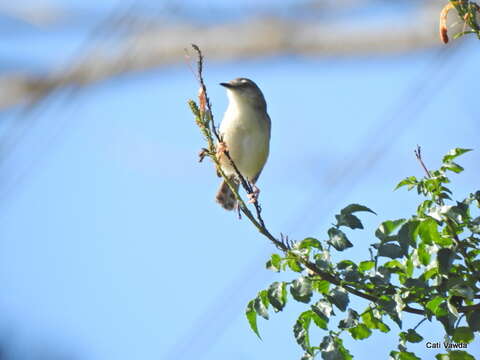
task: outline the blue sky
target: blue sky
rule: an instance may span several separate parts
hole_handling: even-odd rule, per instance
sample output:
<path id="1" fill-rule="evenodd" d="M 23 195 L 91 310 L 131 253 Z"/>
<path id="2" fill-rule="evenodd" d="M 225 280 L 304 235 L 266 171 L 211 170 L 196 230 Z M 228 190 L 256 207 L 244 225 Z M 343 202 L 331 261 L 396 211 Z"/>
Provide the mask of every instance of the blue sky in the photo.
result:
<path id="1" fill-rule="evenodd" d="M 18 356 L 50 349 L 57 354 L 74 354 L 77 359 L 215 359 L 300 358 L 300 350 L 293 338 L 292 325 L 302 306 L 290 303 L 284 312 L 259 323 L 263 339 L 261 343 L 249 329 L 243 314 L 246 302 L 276 279 L 292 279 L 294 274 L 278 275 L 264 270 L 264 264 L 273 249 L 248 222 L 222 210 L 213 200 L 219 182 L 210 163 L 197 164 L 197 152 L 204 145 L 185 102 L 197 94 L 197 84 L 186 64 L 180 63 L 169 68 L 118 78 L 88 89 L 69 101 L 60 97 L 25 118 L 33 124 L 3 163 L 0 258 L 0 313 L 4 321 L 0 331 L 17 346 L 12 347 Z M 416 194 L 391 190 L 403 177 L 423 174 L 412 153 L 416 145 L 421 144 L 427 165 L 434 168 L 449 149 L 457 146 L 478 149 L 477 86 L 473 79 L 479 59 L 476 39 L 470 39 L 449 56 L 434 49 L 406 55 L 326 59 L 288 55 L 251 61 L 209 62 L 207 53 L 205 74 L 217 121 L 222 115 L 228 101 L 219 83 L 242 75 L 257 81 L 266 96 L 272 121 L 271 156 L 259 182 L 265 219 L 274 233 L 285 233 L 296 239 L 313 236 L 323 239 L 336 211 L 351 202 L 366 204 L 379 214 L 362 216 L 367 230 L 350 234 L 355 247 L 346 251 L 344 256 L 357 261 L 367 257 L 373 233 L 380 221 L 408 216 L 415 211 Z M 384 358 L 395 345 L 398 329 L 393 325 L 390 335 L 375 335 L 363 342 L 346 341 L 356 358 Z M 478 150 L 459 160 L 468 169 L 453 180 L 459 199 L 478 188 Z M 441 341 L 441 328 L 425 323 L 420 329 L 426 340 Z M 420 344 L 410 348 L 428 360 L 435 352 Z M 3 127 L 19 119 L 13 111 L 3 115 Z M 407 315 L 405 323 L 414 325 L 419 319 Z M 49 57 L 37 46 L 38 59 Z M 363 163 L 377 151 L 375 161 Z M 480 355 L 471 344 L 470 352 Z"/>

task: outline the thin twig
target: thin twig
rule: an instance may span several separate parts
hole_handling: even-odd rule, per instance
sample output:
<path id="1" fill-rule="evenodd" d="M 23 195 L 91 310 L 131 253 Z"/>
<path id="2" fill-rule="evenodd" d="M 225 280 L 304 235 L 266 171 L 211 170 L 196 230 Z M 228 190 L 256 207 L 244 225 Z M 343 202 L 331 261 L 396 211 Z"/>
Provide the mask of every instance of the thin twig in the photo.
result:
<path id="1" fill-rule="evenodd" d="M 414 153 L 417 159 L 420 163 L 422 167 L 426 173 L 428 178 L 431 178 L 431 175 L 424 163 L 421 154 L 421 148 L 418 144 L 417 147 L 414 151 Z"/>
<path id="2" fill-rule="evenodd" d="M 427 320 L 427 317 L 424 318 L 418 323 L 417 324 L 413 329 L 414 330 L 416 330 L 423 322 Z"/>

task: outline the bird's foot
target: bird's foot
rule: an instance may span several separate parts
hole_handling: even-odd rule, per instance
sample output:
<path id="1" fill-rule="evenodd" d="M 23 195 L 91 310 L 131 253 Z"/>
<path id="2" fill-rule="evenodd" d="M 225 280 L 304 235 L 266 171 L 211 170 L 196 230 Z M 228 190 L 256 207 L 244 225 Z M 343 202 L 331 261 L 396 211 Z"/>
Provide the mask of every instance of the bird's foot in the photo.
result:
<path id="1" fill-rule="evenodd" d="M 223 155 L 224 153 L 228 151 L 228 148 L 226 143 L 222 141 L 220 142 L 219 142 L 217 146 L 216 155 L 217 159 L 220 159 Z"/>
<path id="2" fill-rule="evenodd" d="M 252 193 L 247 194 L 247 196 L 249 199 L 249 203 L 255 204 L 257 203 L 260 192 L 260 190 L 255 184 L 251 184 L 252 186 Z"/>

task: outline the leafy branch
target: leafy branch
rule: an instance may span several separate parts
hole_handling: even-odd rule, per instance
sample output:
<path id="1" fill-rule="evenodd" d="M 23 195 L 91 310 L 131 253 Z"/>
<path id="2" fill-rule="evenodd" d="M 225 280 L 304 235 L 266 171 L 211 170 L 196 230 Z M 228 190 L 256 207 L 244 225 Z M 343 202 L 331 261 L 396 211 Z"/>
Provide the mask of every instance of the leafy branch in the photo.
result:
<path id="1" fill-rule="evenodd" d="M 190 99 L 189 104 L 198 125 L 207 143 L 202 155 L 211 159 L 239 202 L 239 209 L 259 231 L 279 249 L 281 254 L 273 254 L 266 264 L 266 268 L 276 272 L 289 271 L 299 275 L 291 281 L 277 281 L 258 293 L 247 305 L 246 316 L 252 330 L 260 337 L 257 322 L 258 316 L 269 319 L 269 307 L 276 312 L 284 310 L 289 298 L 308 305 L 308 309 L 300 314 L 293 328 L 295 338 L 305 353 L 302 359 L 310 359 L 320 354 L 323 359 L 351 359 L 351 355 L 343 345 L 342 335 L 348 334 L 358 341 L 368 338 L 374 330 L 385 332 L 392 331 L 383 318 L 389 318 L 402 328 L 402 312 L 420 315 L 424 318 L 412 329 L 400 332 L 398 350 L 390 353 L 392 359 L 419 359 L 407 349 L 407 343 L 423 341 L 416 329 L 426 320 L 435 320 L 442 324 L 447 335 L 456 341 L 471 342 L 480 328 L 480 303 L 473 302 L 480 296 L 478 284 L 480 272 L 480 217 L 472 217 L 471 205 L 480 208 L 480 191 L 471 194 L 463 201 L 450 204 L 452 192 L 446 185 L 450 182 L 447 172 L 460 173 L 464 169 L 453 160 L 471 150 L 456 148 L 445 155 L 440 170 L 429 171 L 422 158 L 420 147 L 414 152 L 426 174 L 424 178 L 409 177 L 401 181 L 396 188 L 405 187 L 413 189 L 426 198 L 418 206 L 416 214 L 409 217 L 381 222 L 374 234 L 376 242 L 370 245 L 370 259 L 356 263 L 350 260 L 343 260 L 336 263 L 332 260 L 331 251 L 342 252 L 354 246 L 342 229 L 361 230 L 363 225 L 357 213 L 367 212 L 375 214 L 370 208 L 357 204 L 348 205 L 335 215 L 336 222 L 327 230 L 325 241 L 310 237 L 293 242 L 286 236 L 275 237 L 264 223 L 259 202 L 255 203 L 252 211 L 220 167 L 218 144 L 222 139 L 216 128 L 203 76 L 203 57 L 199 47 L 192 45 L 198 57 L 196 74 L 200 85 L 198 103 Z M 348 307 L 350 294 L 368 300 L 370 305 L 362 312 Z M 227 151 L 225 155 L 234 169 L 238 180 L 248 195 L 253 190 L 238 169 Z M 312 324 L 328 332 L 316 346 L 310 340 L 309 329 Z M 339 322 L 337 331 L 330 328 L 329 319 L 335 315 L 334 307 L 348 316 Z M 461 326 L 462 321 L 468 323 L 469 327 Z"/>

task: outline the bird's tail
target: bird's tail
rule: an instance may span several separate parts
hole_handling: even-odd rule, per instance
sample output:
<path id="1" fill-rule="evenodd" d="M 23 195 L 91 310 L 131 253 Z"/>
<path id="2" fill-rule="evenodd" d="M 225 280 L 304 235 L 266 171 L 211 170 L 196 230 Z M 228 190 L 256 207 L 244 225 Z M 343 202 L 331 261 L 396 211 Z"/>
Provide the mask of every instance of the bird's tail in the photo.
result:
<path id="1" fill-rule="evenodd" d="M 230 188 L 225 180 L 221 182 L 221 184 L 216 195 L 216 200 L 223 208 L 227 210 L 231 210 L 235 209 L 237 204 L 237 200 L 235 198 L 234 194 Z M 238 191 L 239 186 L 238 182 L 236 182 L 232 177 L 232 181 L 234 186 Z"/>

